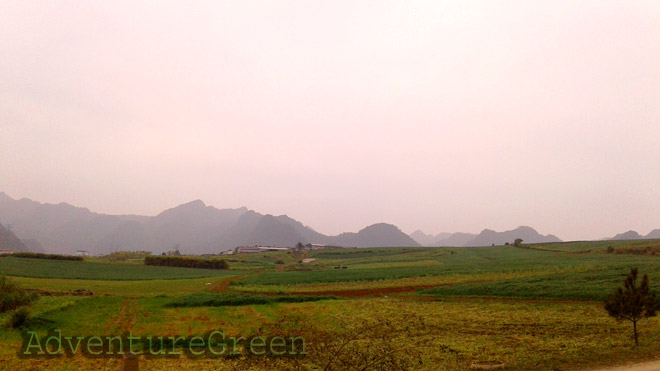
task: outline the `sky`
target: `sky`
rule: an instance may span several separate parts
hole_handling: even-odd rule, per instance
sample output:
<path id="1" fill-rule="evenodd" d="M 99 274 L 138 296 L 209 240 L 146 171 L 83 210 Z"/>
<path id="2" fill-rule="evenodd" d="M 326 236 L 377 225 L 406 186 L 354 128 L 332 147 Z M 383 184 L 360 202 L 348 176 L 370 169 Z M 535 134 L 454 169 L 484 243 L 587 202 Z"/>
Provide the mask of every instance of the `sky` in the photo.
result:
<path id="1" fill-rule="evenodd" d="M 165 209 L 199 198 L 218 208 L 248 207 L 262 213 L 286 214 L 327 235 L 356 230 L 377 222 L 393 223 L 409 234 L 418 228 L 428 233 L 506 230 L 525 224 L 567 240 L 601 238 L 632 229 L 644 234 L 660 226 L 660 1 L 310 1 L 0 1 L 0 190 L 11 196 L 53 203 L 66 202 L 102 213 L 154 215 Z"/>

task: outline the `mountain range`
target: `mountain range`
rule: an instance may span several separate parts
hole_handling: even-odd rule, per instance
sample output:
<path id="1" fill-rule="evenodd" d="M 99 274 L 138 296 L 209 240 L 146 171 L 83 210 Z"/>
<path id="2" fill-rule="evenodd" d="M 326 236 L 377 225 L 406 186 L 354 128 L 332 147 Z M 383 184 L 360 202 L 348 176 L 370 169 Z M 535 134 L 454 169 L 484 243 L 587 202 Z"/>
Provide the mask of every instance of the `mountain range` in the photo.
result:
<path id="1" fill-rule="evenodd" d="M 10 250 L 16 252 L 25 252 L 29 251 L 26 245 L 9 229 L 0 224 L 0 250 Z"/>
<path id="2" fill-rule="evenodd" d="M 86 250 L 93 254 L 106 254 L 110 252 L 124 250 L 144 250 L 160 253 L 178 248 L 182 253 L 195 254 L 215 254 L 242 245 L 260 245 L 293 246 L 298 242 L 355 247 L 398 246 L 421 246 L 394 225 L 383 223 L 371 225 L 355 233 L 345 233 L 335 236 L 327 236 L 285 215 L 277 216 L 261 214 L 245 207 L 234 209 L 219 209 L 197 200 L 166 210 L 155 216 L 125 215 L 110 215 L 95 213 L 86 208 L 72 206 L 66 203 L 54 204 L 42 203 L 24 198 L 17 201 L 0 191 L 0 224 L 11 225 L 12 231 L 28 246 L 33 246 L 34 250 L 71 254 L 78 250 Z"/>
<path id="3" fill-rule="evenodd" d="M 0 191 L 0 249 L 7 248 L 14 251 L 65 253 L 71 254 L 78 250 L 86 250 L 93 254 L 105 254 L 115 251 L 128 251 L 145 250 L 159 253 L 178 249 L 184 254 L 214 254 L 241 246 L 264 245 L 293 246 L 298 242 L 354 247 L 425 246 L 450 246 L 454 247 L 502 245 L 520 238 L 526 243 L 561 242 L 559 238 L 551 234 L 543 235 L 527 225 L 510 230 L 501 232 L 485 229 L 478 234 L 466 233 L 451 233 L 427 234 L 418 230 L 409 236 L 393 225 L 384 223 L 375 224 L 353 233 L 344 233 L 334 236 L 325 235 L 286 215 L 275 216 L 262 214 L 244 207 L 233 209 L 219 209 L 197 200 L 168 209 L 155 216 L 101 214 L 65 203 L 54 204 L 42 203 L 24 198 L 17 201 Z M 660 238 L 660 228 L 643 237 L 633 230 L 606 239 L 641 239 Z"/>
<path id="4" fill-rule="evenodd" d="M 605 238 L 605 240 L 626 240 L 649 239 L 660 239 L 660 229 L 654 229 L 648 234 L 644 236 L 635 231 L 631 230 L 623 233 L 620 233 L 610 238 Z"/>
<path id="5" fill-rule="evenodd" d="M 475 246 L 479 246 L 502 245 L 508 242 L 512 243 L 515 239 L 520 238 L 527 243 L 561 242 L 561 240 L 553 235 L 542 235 L 532 228 L 527 226 L 520 226 L 515 229 L 501 232 L 497 232 L 489 229 L 485 229 L 478 234 L 464 233 L 442 233 L 435 235 L 430 235 L 418 230 L 411 234 L 411 237 L 415 238 L 417 242 L 425 246 L 450 246 L 454 247 Z"/>

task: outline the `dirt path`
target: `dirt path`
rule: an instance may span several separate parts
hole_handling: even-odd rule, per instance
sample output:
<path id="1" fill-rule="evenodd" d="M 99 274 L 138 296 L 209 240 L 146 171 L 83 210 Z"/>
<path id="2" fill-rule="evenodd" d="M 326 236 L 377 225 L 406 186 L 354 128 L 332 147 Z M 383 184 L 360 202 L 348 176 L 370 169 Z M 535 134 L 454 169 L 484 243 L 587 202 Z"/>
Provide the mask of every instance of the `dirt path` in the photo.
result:
<path id="1" fill-rule="evenodd" d="M 127 298 L 122 301 L 120 305 L 120 309 L 117 315 L 111 319 L 109 324 L 108 329 L 112 329 L 111 333 L 120 334 L 129 331 L 132 329 L 134 323 L 136 322 L 138 314 L 138 303 L 137 299 L 133 298 Z"/>
<path id="2" fill-rule="evenodd" d="M 238 276 L 233 276 L 227 277 L 219 281 L 212 285 L 209 289 L 210 292 L 216 292 L 220 293 L 229 291 L 227 289 L 231 282 L 244 278 L 247 275 L 242 275 Z"/>
<path id="3" fill-rule="evenodd" d="M 294 261 L 278 266 L 277 271 L 280 272 L 284 271 L 286 267 L 295 264 L 297 264 L 297 261 Z M 301 260 L 305 259 L 307 255 L 307 251 L 303 251 L 302 257 L 299 259 Z"/>
<path id="4" fill-rule="evenodd" d="M 660 360 L 655 360 L 657 361 L 652 361 L 648 362 L 633 364 L 621 366 L 616 366 L 612 367 L 602 368 L 591 370 L 594 371 L 660 371 Z"/>

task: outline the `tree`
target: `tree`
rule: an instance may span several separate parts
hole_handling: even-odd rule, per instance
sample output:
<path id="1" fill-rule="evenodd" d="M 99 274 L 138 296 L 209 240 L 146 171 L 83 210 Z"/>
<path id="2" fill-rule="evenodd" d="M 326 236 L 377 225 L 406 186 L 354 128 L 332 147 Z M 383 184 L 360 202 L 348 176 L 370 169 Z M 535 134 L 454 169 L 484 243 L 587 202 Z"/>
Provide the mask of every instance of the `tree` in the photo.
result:
<path id="1" fill-rule="evenodd" d="M 655 293 L 650 290 L 648 275 L 644 275 L 639 286 L 637 286 L 638 269 L 633 267 L 625 279 L 623 288 L 618 288 L 611 298 L 605 302 L 605 308 L 609 315 L 619 320 L 627 320 L 633 322 L 633 329 L 635 344 L 638 345 L 638 341 L 637 322 L 644 318 L 652 317 L 656 315 L 656 311 L 660 308 L 660 301 L 656 298 Z"/>
<path id="2" fill-rule="evenodd" d="M 305 246 L 300 242 L 298 242 L 295 247 L 296 249 L 301 250 L 305 248 Z"/>
<path id="3" fill-rule="evenodd" d="M 4 276 L 0 276 L 0 313 L 2 313 L 19 308 L 20 307 L 28 305 L 38 298 L 37 294 L 29 291 L 21 287 L 10 279 Z"/>
<path id="4" fill-rule="evenodd" d="M 521 247 L 522 245 L 523 240 L 519 238 L 517 238 L 516 240 L 515 238 L 514 245 L 516 247 Z"/>

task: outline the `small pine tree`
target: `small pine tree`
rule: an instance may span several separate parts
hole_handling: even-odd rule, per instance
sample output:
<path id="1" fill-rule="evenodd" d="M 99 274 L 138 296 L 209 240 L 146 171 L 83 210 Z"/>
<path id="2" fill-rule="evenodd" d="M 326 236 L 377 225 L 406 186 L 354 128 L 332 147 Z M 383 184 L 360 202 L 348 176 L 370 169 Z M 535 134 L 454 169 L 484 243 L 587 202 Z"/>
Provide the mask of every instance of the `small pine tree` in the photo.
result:
<path id="1" fill-rule="evenodd" d="M 660 301 L 656 298 L 655 293 L 650 290 L 648 275 L 645 274 L 642 279 L 641 284 L 637 287 L 638 268 L 633 268 L 624 281 L 624 288 L 619 287 L 612 297 L 605 302 L 605 308 L 609 315 L 619 320 L 627 320 L 633 322 L 633 329 L 635 344 L 638 345 L 638 341 L 637 322 L 644 318 L 652 317 L 656 315 L 656 311 L 660 308 Z"/>

